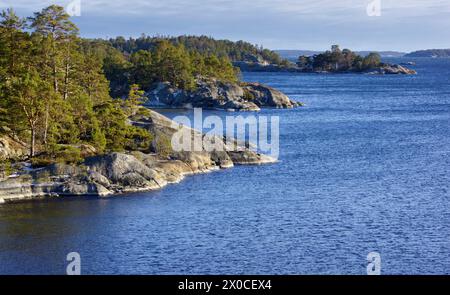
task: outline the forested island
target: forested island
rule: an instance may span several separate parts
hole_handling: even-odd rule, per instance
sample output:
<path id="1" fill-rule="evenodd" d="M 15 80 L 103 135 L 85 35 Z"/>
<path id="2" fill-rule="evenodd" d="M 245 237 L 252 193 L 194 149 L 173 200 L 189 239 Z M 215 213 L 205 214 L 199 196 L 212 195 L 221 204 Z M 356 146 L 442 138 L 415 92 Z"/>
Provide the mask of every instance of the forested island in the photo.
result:
<path id="1" fill-rule="evenodd" d="M 110 45 L 124 53 L 131 54 L 140 50 L 151 50 L 155 48 L 160 41 L 167 41 L 175 46 L 179 45 L 183 45 L 186 49 L 204 54 L 213 54 L 221 58 L 225 57 L 234 62 L 263 62 L 280 65 L 286 64 L 287 60 L 281 58 L 279 54 L 260 45 L 255 45 L 241 40 L 236 42 L 228 40 L 217 40 L 211 37 L 205 36 L 186 36 L 170 37 L 158 36 L 154 37 L 143 35 L 137 39 L 132 38 L 126 39 L 123 37 L 112 38 L 107 41 Z"/>
<path id="2" fill-rule="evenodd" d="M 97 41 L 111 46 L 126 55 L 131 55 L 139 51 L 146 50 L 153 51 L 162 40 L 176 46 L 182 45 L 186 50 L 203 54 L 212 54 L 220 58 L 224 58 L 243 71 L 283 71 L 296 70 L 296 65 L 285 58 L 282 58 L 279 53 L 265 48 L 260 45 L 254 45 L 248 42 L 243 41 L 217 40 L 211 37 L 205 36 L 180 36 L 176 37 L 166 36 L 149 36 L 143 35 L 138 38 L 132 38 L 126 39 L 123 37 L 112 38 L 108 40 L 97 40 Z"/>
<path id="3" fill-rule="evenodd" d="M 329 51 L 311 56 L 307 56 L 303 55 L 298 58 L 297 64 L 299 71 L 306 72 L 346 73 L 347 72 L 359 73 L 394 74 L 415 74 L 416 72 L 399 65 L 394 65 L 381 62 L 381 56 L 377 53 L 370 53 L 365 56 L 362 56 L 348 49 L 341 50 L 338 45 L 333 45 Z"/>
<path id="4" fill-rule="evenodd" d="M 325 51 L 303 50 L 275 50 L 275 52 L 279 54 L 282 58 L 285 58 L 291 60 L 296 59 L 300 56 L 304 55 L 307 56 L 311 56 L 323 53 Z M 394 57 L 395 58 L 399 58 L 403 57 L 406 53 L 405 52 L 393 51 L 355 51 L 355 53 L 362 56 L 366 56 L 370 54 L 371 53 L 377 53 L 383 58 L 390 58 Z"/>
<path id="5" fill-rule="evenodd" d="M 80 38 L 78 29 L 62 6 L 52 5 L 26 19 L 20 18 L 11 8 L 0 13 L 0 203 L 51 196 L 95 195 L 102 196 L 126 192 L 156 189 L 180 180 L 186 175 L 230 167 L 236 164 L 259 164 L 276 161 L 272 158 L 249 150 L 247 146 L 237 142 L 230 147 L 224 138 L 210 138 L 222 147 L 221 151 L 173 151 L 171 144 L 172 135 L 182 128 L 165 117 L 142 106 L 152 100 L 152 93 L 162 85 L 184 95 L 182 102 L 190 106 L 224 109 L 257 110 L 261 107 L 293 107 L 298 105 L 279 91 L 257 83 L 241 83 L 238 69 L 233 66 L 230 57 L 241 58 L 247 51 L 275 60 L 269 52 L 240 42 L 237 51 L 226 42 L 216 50 L 202 50 L 200 45 L 191 45 L 193 38 L 180 39 L 152 38 L 140 45 L 114 40 L 92 40 Z M 187 128 L 193 138 L 205 135 Z M 175 107 L 185 107 L 174 103 Z M 181 97 L 175 97 L 178 103 Z"/>

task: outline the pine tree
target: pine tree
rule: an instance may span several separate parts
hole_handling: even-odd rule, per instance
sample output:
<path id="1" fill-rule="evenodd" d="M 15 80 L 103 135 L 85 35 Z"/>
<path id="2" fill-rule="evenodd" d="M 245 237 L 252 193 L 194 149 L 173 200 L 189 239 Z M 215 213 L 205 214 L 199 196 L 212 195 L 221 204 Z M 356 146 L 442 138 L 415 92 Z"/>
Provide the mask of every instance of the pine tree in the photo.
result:
<path id="1" fill-rule="evenodd" d="M 36 42 L 42 41 L 43 45 L 41 54 L 44 60 L 43 64 L 47 64 L 51 71 L 51 75 L 53 86 L 55 93 L 60 93 L 59 80 L 61 79 L 64 81 L 63 96 L 66 100 L 68 95 L 68 87 L 71 63 L 71 55 L 78 32 L 78 28 L 70 20 L 70 16 L 65 12 L 64 8 L 56 5 L 51 5 L 40 12 L 35 13 L 34 17 L 30 18 L 31 26 L 35 31 L 36 38 Z M 44 142 L 46 145 L 49 127 L 51 101 L 47 99 L 46 104 L 44 134 Z"/>
<path id="2" fill-rule="evenodd" d="M 50 42 L 50 60 L 52 71 L 54 91 L 59 92 L 59 85 L 58 81 L 59 67 L 61 64 L 61 55 L 63 55 L 63 44 L 73 42 L 72 38 L 78 34 L 78 28 L 70 20 L 70 16 L 65 12 L 64 8 L 56 5 L 52 5 L 39 12 L 35 13 L 34 17 L 30 19 L 32 28 L 35 29 L 35 33 L 39 35 L 44 39 Z"/>
<path id="3" fill-rule="evenodd" d="M 25 20 L 18 17 L 15 13 L 13 9 L 9 9 L 0 13 L 0 123 L 9 130 L 14 133 L 21 133 L 27 129 L 25 117 L 21 111 L 11 98 L 13 87 L 12 83 L 15 76 L 23 74 L 26 70 L 26 65 L 29 61 L 31 54 L 31 42 L 28 34 L 23 31 L 25 28 Z"/>
<path id="4" fill-rule="evenodd" d="M 36 70 L 31 68 L 25 73 L 18 77 L 14 77 L 12 81 L 12 89 L 11 98 L 15 105 L 22 109 L 23 113 L 25 114 L 30 134 L 30 156 L 34 157 L 36 153 L 36 141 L 37 133 L 40 121 L 45 110 L 45 100 L 42 98 L 46 96 L 51 96 L 50 88 L 46 82 L 42 80 Z"/>
<path id="5" fill-rule="evenodd" d="M 11 76 L 17 73 L 20 69 L 25 56 L 23 51 L 29 46 L 29 42 L 27 36 L 23 31 L 26 26 L 26 20 L 17 16 L 14 10 L 10 8 L 0 13 L 1 22 L 0 23 L 0 41 L 2 45 L 2 49 L 0 58 L 2 63 L 7 69 L 7 74 Z"/>

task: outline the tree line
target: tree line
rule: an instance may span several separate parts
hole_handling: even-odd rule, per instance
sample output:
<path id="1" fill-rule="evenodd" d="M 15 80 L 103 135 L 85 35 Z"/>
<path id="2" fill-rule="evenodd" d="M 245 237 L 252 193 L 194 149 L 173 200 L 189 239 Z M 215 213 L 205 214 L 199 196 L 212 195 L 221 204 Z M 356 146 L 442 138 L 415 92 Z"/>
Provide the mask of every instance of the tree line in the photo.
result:
<path id="1" fill-rule="evenodd" d="M 110 81 L 111 95 L 114 97 L 122 97 L 128 93 L 130 85 L 136 84 L 146 91 L 150 90 L 157 82 L 167 82 L 171 83 L 173 87 L 186 90 L 193 90 L 196 86 L 196 78 L 201 77 L 215 78 L 222 81 L 237 82 L 239 79 L 239 70 L 233 66 L 228 57 L 224 56 L 220 56 L 210 53 L 205 53 L 195 50 L 189 50 L 182 44 L 174 44 L 167 40 L 161 39 L 154 42 L 152 47 L 143 47 L 139 50 L 130 52 L 119 49 L 111 45 L 110 41 L 100 40 L 84 40 L 86 46 L 91 48 L 98 53 L 99 56 L 103 57 L 103 67 L 106 78 Z"/>
<path id="2" fill-rule="evenodd" d="M 109 42 L 113 47 L 119 50 L 130 54 L 142 50 L 151 50 L 155 48 L 159 42 L 164 40 L 174 45 L 183 45 L 188 51 L 192 51 L 204 54 L 212 54 L 221 58 L 225 57 L 229 59 L 233 62 L 237 61 L 258 62 L 266 61 L 272 64 L 282 65 L 287 63 L 287 60 L 282 59 L 276 52 L 265 48 L 259 45 L 254 45 L 248 42 L 240 41 L 235 42 L 228 40 L 217 40 L 211 37 L 205 36 L 190 36 L 184 35 L 176 37 L 164 36 L 150 36 L 142 35 L 141 37 L 125 39 L 124 37 L 111 38 Z"/>
<path id="3" fill-rule="evenodd" d="M 0 13 L 0 136 L 7 134 L 28 144 L 30 158 L 36 163 L 51 163 L 57 161 L 79 161 L 82 157 L 81 146 L 88 145 L 94 148 L 96 153 L 129 150 L 150 150 L 159 143 L 151 144 L 155 137 L 147 131 L 129 124 L 129 118 L 146 110 L 137 107 L 145 98 L 145 91 L 151 90 L 157 82 L 168 82 L 178 89 L 193 90 L 196 86 L 196 79 L 203 77 L 235 82 L 239 81 L 239 70 L 233 66 L 228 54 L 215 54 L 219 51 L 201 50 L 180 39 L 178 43 L 165 38 L 141 39 L 137 41 L 103 40 L 84 39 L 79 36 L 79 30 L 62 6 L 52 5 L 27 18 L 21 18 L 11 8 Z"/>
<path id="4" fill-rule="evenodd" d="M 17 16 L 12 8 L 1 12 L 0 20 L 0 132 L 20 139 L 29 146 L 29 155 L 34 160 L 43 160 L 51 162 L 60 159 L 79 160 L 81 153 L 78 147 L 84 144 L 94 147 L 97 153 L 130 149 L 147 148 L 152 135 L 143 129 L 132 126 L 126 122 L 137 101 L 133 98 L 141 92 L 135 87 L 129 87 L 131 96 L 123 100 L 113 100 L 109 93 L 109 83 L 104 74 L 104 59 L 92 45 L 79 37 L 79 31 L 61 6 L 52 5 L 26 19 Z"/>
<path id="5" fill-rule="evenodd" d="M 338 45 L 333 45 L 331 49 L 323 53 L 312 56 L 300 56 L 297 62 L 297 66 L 304 71 L 320 71 L 333 72 L 356 71 L 363 71 L 377 68 L 382 65 L 380 55 L 377 53 L 371 53 L 364 57 L 361 56 L 348 49 L 341 50 Z"/>

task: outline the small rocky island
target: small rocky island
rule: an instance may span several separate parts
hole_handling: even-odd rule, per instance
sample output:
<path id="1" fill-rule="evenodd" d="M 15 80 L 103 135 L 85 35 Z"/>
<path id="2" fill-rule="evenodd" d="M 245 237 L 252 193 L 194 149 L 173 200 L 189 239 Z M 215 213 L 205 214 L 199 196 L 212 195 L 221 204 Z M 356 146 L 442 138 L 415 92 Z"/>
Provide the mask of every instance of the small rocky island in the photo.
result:
<path id="1" fill-rule="evenodd" d="M 234 64 L 239 67 L 242 71 L 269 72 L 290 72 L 313 73 L 350 73 L 373 74 L 400 74 L 411 75 L 416 74 L 416 70 L 410 69 L 403 65 L 385 63 L 381 62 L 381 56 L 377 53 L 369 53 L 364 57 L 348 49 L 341 50 L 338 45 L 333 45 L 331 49 L 323 53 L 309 56 L 305 55 L 299 56 L 296 64 L 288 62 L 280 64 L 272 64 L 265 61 L 249 62 L 235 62 Z"/>
<path id="2" fill-rule="evenodd" d="M 196 81 L 196 87 L 192 90 L 184 90 L 175 88 L 169 83 L 158 83 L 154 85 L 152 90 L 148 91 L 146 105 L 152 107 L 189 108 L 200 108 L 217 110 L 240 111 L 258 111 L 262 108 L 292 108 L 303 105 L 302 104 L 291 100 L 283 93 L 271 87 L 258 83 L 229 82 L 220 81 L 216 79 L 207 79 L 203 78 Z"/>

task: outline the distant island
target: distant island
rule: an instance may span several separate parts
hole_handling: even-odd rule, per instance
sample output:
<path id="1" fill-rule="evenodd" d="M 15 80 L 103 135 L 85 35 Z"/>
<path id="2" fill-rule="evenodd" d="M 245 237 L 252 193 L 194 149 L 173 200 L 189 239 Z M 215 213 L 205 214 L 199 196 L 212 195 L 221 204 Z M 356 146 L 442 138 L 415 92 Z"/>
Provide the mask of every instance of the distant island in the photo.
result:
<path id="1" fill-rule="evenodd" d="M 207 74 L 214 76 L 223 72 L 225 73 L 219 78 L 231 81 L 235 80 L 226 61 L 230 62 L 234 66 L 244 72 L 334 72 L 338 73 L 347 72 L 364 72 L 369 71 L 380 74 L 412 74 L 416 72 L 399 65 L 392 65 L 380 62 L 381 57 L 402 57 L 404 53 L 392 51 L 385 51 L 381 53 L 364 51 L 356 52 L 346 49 L 341 51 L 337 45 L 333 46 L 332 50 L 323 52 L 309 51 L 275 51 L 243 41 L 218 40 L 205 36 L 185 36 L 172 37 L 143 35 L 139 37 L 126 39 L 122 37 L 113 38 L 108 40 L 90 40 L 95 44 L 101 44 L 121 59 L 128 59 L 133 63 L 144 52 L 157 52 L 161 43 L 176 47 L 192 56 L 208 56 L 208 66 L 220 63 L 221 70 L 215 69 Z M 110 75 L 108 70 L 104 72 L 111 82 L 114 95 L 122 95 L 126 94 L 126 85 L 118 77 L 116 72 Z M 194 62 L 192 66 L 196 68 L 203 63 Z M 334 64 L 334 67 L 323 64 L 317 64 L 322 62 Z M 150 85 L 145 82 L 138 85 Z M 219 61 L 212 61 L 213 56 Z M 128 74 L 128 76 L 134 76 L 133 72 Z M 138 80 L 142 80 L 142 74 Z"/>
<path id="2" fill-rule="evenodd" d="M 203 36 L 153 37 L 143 35 L 136 39 L 119 37 L 107 40 L 100 39 L 83 41 L 92 50 L 97 51 L 99 56 L 103 58 L 103 67 L 105 75 L 110 84 L 110 93 L 112 97 L 126 98 L 130 90 L 130 85 L 136 85 L 144 94 L 145 105 L 150 107 L 189 108 L 197 107 L 218 110 L 259 111 L 262 107 L 285 108 L 291 108 L 302 105 L 291 100 L 285 95 L 276 89 L 257 83 L 240 83 L 240 73 L 239 68 L 234 66 L 232 61 L 242 60 L 249 63 L 263 63 L 285 67 L 290 66 L 288 62 L 281 59 L 278 55 L 271 51 L 243 41 L 234 42 L 225 40 L 216 40 Z"/>
<path id="3" fill-rule="evenodd" d="M 414 58 L 420 57 L 437 58 L 443 58 L 450 57 L 450 49 L 429 49 L 427 50 L 423 50 L 415 51 L 405 55 L 405 57 Z"/>
<path id="4" fill-rule="evenodd" d="M 280 57 L 286 59 L 291 60 L 299 58 L 297 57 L 302 55 L 309 56 L 317 55 L 323 53 L 324 53 L 324 51 L 302 50 L 275 50 L 273 51 L 280 55 Z M 355 51 L 355 53 L 362 56 L 366 56 L 370 54 L 371 53 L 377 53 L 383 58 L 399 58 L 404 56 L 408 53 L 403 52 L 393 51 Z"/>
<path id="5" fill-rule="evenodd" d="M 138 38 L 132 38 L 126 39 L 123 37 L 112 38 L 106 41 L 101 39 L 97 40 L 112 47 L 126 55 L 130 55 L 142 50 L 147 51 L 153 51 L 160 42 L 164 41 L 176 46 L 181 46 L 189 52 L 194 52 L 205 55 L 213 55 L 219 58 L 225 58 L 233 63 L 237 62 L 258 63 L 267 65 L 288 66 L 289 62 L 287 59 L 283 58 L 276 52 L 258 45 L 254 45 L 245 41 L 218 40 L 207 36 L 196 36 L 184 35 L 176 37 L 164 36 L 149 36 L 143 35 Z"/>
<path id="6" fill-rule="evenodd" d="M 304 72 L 329 73 L 359 73 L 382 74 L 415 74 L 416 72 L 401 65 L 391 64 L 381 62 L 381 56 L 377 53 L 370 53 L 365 56 L 362 56 L 348 49 L 341 50 L 338 45 L 333 45 L 330 50 L 323 53 L 311 56 L 302 55 L 298 59 L 296 64 L 299 71 Z"/>

